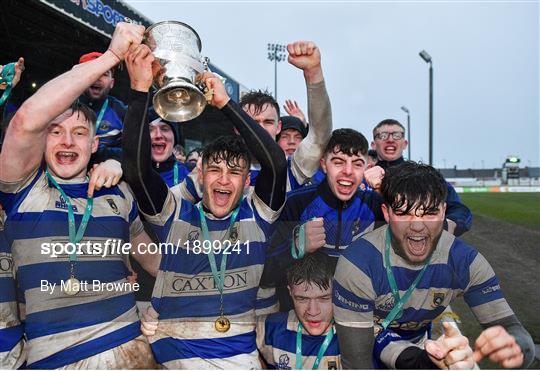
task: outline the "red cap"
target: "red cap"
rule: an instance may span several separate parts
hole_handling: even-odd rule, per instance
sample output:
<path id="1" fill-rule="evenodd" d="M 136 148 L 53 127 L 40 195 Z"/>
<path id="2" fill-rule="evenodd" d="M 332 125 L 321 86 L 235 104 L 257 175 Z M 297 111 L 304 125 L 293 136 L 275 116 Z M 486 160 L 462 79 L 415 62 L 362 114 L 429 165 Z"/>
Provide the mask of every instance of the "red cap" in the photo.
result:
<path id="1" fill-rule="evenodd" d="M 81 56 L 79 60 L 79 63 L 84 63 L 95 59 L 103 55 L 103 53 L 97 52 L 90 52 L 92 53 L 88 53 Z"/>

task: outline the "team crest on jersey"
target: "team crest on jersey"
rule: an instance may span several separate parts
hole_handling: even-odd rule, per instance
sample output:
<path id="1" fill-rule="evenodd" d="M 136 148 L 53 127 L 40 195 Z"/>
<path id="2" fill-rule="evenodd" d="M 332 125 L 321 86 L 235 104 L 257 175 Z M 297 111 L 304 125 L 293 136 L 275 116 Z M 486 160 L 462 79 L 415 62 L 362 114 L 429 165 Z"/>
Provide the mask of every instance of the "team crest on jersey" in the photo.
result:
<path id="1" fill-rule="evenodd" d="M 393 308 L 395 304 L 395 300 L 393 295 L 390 292 L 381 304 L 377 303 L 376 305 L 377 309 L 378 309 L 385 312 L 390 312 Z"/>
<path id="2" fill-rule="evenodd" d="M 279 356 L 278 364 L 277 365 L 277 369 L 291 369 L 291 367 L 289 365 L 290 359 L 288 355 L 287 354 L 283 354 Z"/>
<path id="3" fill-rule="evenodd" d="M 104 120 L 103 120 L 100 125 L 100 130 L 102 130 L 106 132 L 107 131 L 110 129 L 111 125 L 108 121 Z"/>
<path id="4" fill-rule="evenodd" d="M 59 196 L 59 201 L 56 201 L 55 204 L 55 208 L 60 209 L 68 210 L 68 205 L 62 195 Z M 72 209 L 74 212 L 78 212 L 76 205 L 72 205 Z"/>
<path id="5" fill-rule="evenodd" d="M 0 277 L 2 277 L 2 275 L 11 274 L 13 266 L 13 261 L 10 255 L 4 254 L 5 253 L 0 253 Z"/>
<path id="6" fill-rule="evenodd" d="M 360 220 L 356 220 L 353 222 L 352 229 L 352 235 L 355 236 L 360 233 Z"/>
<path id="7" fill-rule="evenodd" d="M 189 246 L 193 246 L 193 243 L 198 240 L 199 240 L 199 231 L 197 230 L 193 230 L 188 233 L 187 241 L 188 239 L 189 243 Z"/>
<path id="8" fill-rule="evenodd" d="M 439 306 L 443 303 L 445 298 L 445 294 L 442 292 L 434 292 L 433 294 L 432 307 L 434 307 L 434 308 Z"/>
<path id="9" fill-rule="evenodd" d="M 238 240 L 238 223 L 237 221 L 231 229 L 231 231 L 229 237 L 230 242 L 234 245 Z"/>
<path id="10" fill-rule="evenodd" d="M 120 212 L 117 206 L 112 198 L 106 198 L 106 200 L 110 206 L 112 210 L 116 215 L 120 215 Z"/>

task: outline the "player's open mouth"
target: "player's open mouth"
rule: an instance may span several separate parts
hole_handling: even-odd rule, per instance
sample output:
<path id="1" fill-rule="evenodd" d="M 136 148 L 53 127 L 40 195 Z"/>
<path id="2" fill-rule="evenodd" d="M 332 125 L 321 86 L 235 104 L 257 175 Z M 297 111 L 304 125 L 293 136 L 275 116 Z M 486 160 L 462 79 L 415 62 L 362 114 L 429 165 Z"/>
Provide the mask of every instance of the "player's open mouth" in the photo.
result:
<path id="1" fill-rule="evenodd" d="M 213 197 L 216 204 L 218 206 L 222 207 L 227 205 L 232 195 L 232 192 L 225 190 L 219 189 L 215 189 L 213 192 L 214 197 Z"/>
<path id="2" fill-rule="evenodd" d="M 384 151 L 387 153 L 391 154 L 395 154 L 396 150 L 397 150 L 396 146 L 388 146 L 384 148 Z"/>
<path id="3" fill-rule="evenodd" d="M 316 328 L 320 327 L 320 326 L 322 323 L 322 321 L 306 321 L 308 326 L 312 328 Z"/>
<path id="4" fill-rule="evenodd" d="M 96 95 L 101 93 L 102 89 L 103 88 L 99 85 L 93 85 L 89 87 L 91 93 Z"/>
<path id="5" fill-rule="evenodd" d="M 409 236 L 407 237 L 407 241 L 409 248 L 409 252 L 413 255 L 417 256 L 421 256 L 425 254 L 427 247 L 428 237 L 426 236 Z"/>
<path id="6" fill-rule="evenodd" d="M 342 179 L 337 181 L 337 189 L 339 193 L 347 195 L 351 194 L 354 191 L 353 186 L 354 183 L 353 182 L 349 180 L 344 180 Z"/>
<path id="7" fill-rule="evenodd" d="M 152 144 L 152 151 L 156 154 L 162 154 L 164 153 L 166 148 L 166 144 L 160 143 L 155 143 L 157 144 Z"/>
<path id="8" fill-rule="evenodd" d="M 57 152 L 55 156 L 58 163 L 61 164 L 70 164 L 76 161 L 78 157 L 78 153 L 62 151 L 61 152 Z"/>

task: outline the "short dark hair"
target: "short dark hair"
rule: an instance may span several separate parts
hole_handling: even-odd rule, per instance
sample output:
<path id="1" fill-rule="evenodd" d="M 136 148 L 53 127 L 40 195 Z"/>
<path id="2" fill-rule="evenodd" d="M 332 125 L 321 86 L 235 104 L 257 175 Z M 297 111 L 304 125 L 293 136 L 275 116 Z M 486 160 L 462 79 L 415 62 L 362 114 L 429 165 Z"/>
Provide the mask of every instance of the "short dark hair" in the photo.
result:
<path id="1" fill-rule="evenodd" d="M 179 152 L 183 155 L 185 155 L 185 151 L 184 147 L 180 144 L 176 144 L 173 148 L 173 150 Z"/>
<path id="2" fill-rule="evenodd" d="M 265 104 L 267 104 L 275 108 L 277 113 L 278 121 L 280 116 L 280 110 L 279 105 L 274 98 L 268 91 L 256 90 L 251 90 L 242 96 L 239 103 L 242 108 L 252 105 L 254 108 L 255 114 L 259 114 Z"/>
<path id="3" fill-rule="evenodd" d="M 316 251 L 316 252 L 305 255 L 302 259 L 296 260 L 293 263 L 287 270 L 287 283 L 289 286 L 298 285 L 303 283 L 314 284 L 322 290 L 325 290 L 329 288 L 334 274 L 335 265 L 329 256 L 320 251 Z"/>
<path id="4" fill-rule="evenodd" d="M 202 154 L 203 150 L 201 147 L 197 147 L 193 149 L 187 153 L 186 158 L 190 156 L 192 153 L 196 153 L 200 156 Z"/>
<path id="5" fill-rule="evenodd" d="M 405 134 L 405 127 L 398 121 L 394 119 L 385 119 L 378 123 L 373 129 L 373 136 L 374 140 L 377 133 L 377 130 L 383 126 L 388 125 L 388 126 L 395 125 L 400 127 L 403 131 Z"/>
<path id="6" fill-rule="evenodd" d="M 77 99 L 77 100 L 73 102 L 69 109 L 70 111 L 71 109 L 72 114 L 77 113 L 77 116 L 78 115 L 82 114 L 84 119 L 89 123 L 91 131 L 94 135 L 96 134 L 95 129 L 96 119 L 96 115 L 94 111 L 89 107 L 85 104 L 81 102 Z"/>
<path id="7" fill-rule="evenodd" d="M 351 156 L 356 155 L 366 155 L 368 150 L 368 141 L 362 134 L 355 130 L 348 128 L 343 129 L 338 129 L 334 130 L 324 152 L 325 154 L 342 152 L 347 155 Z"/>
<path id="8" fill-rule="evenodd" d="M 251 156 L 242 138 L 234 135 L 228 135 L 226 136 L 221 136 L 216 139 L 205 146 L 203 150 L 202 161 L 203 165 L 208 163 L 209 161 L 216 162 L 225 161 L 228 167 L 241 167 L 241 160 L 245 160 L 247 169 L 249 169 L 251 162 Z"/>
<path id="9" fill-rule="evenodd" d="M 381 186 L 381 191 L 385 204 L 395 212 L 405 215 L 414 209 L 422 208 L 424 213 L 436 212 L 440 204 L 446 200 L 448 190 L 446 182 L 442 175 L 433 167 L 425 164 L 421 164 L 411 161 L 406 161 L 398 165 L 390 167 L 386 170 Z"/>

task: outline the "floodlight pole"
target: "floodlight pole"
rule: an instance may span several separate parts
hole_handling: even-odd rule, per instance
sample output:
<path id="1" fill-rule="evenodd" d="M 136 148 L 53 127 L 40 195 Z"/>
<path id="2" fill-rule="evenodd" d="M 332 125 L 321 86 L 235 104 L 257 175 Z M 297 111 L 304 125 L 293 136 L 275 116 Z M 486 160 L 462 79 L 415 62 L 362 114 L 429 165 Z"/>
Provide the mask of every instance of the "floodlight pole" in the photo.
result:
<path id="1" fill-rule="evenodd" d="M 433 165 L 433 72 L 432 59 L 430 55 L 423 49 L 419 54 L 424 61 L 429 64 L 429 165 Z"/>
<path id="2" fill-rule="evenodd" d="M 404 106 L 401 107 L 401 108 L 407 115 L 407 138 L 408 144 L 407 146 L 408 152 L 407 158 L 410 162 L 411 158 L 411 147 L 410 132 L 411 134 L 410 127 L 410 112 L 408 108 Z"/>
<path id="3" fill-rule="evenodd" d="M 272 44 L 268 43 L 268 58 L 270 61 L 274 61 L 274 84 L 275 82 L 274 97 L 277 102 L 277 67 L 277 63 L 285 60 L 286 54 L 286 49 L 285 45 L 276 44 Z"/>

